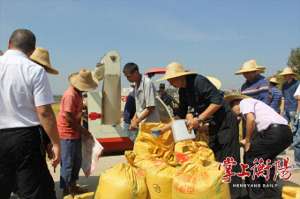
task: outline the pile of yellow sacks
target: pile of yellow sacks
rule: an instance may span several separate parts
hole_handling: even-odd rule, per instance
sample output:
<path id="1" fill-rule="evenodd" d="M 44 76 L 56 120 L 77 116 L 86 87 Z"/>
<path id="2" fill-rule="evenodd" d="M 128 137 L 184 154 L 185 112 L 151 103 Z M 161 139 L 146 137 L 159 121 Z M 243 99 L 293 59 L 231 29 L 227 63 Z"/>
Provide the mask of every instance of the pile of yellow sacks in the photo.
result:
<path id="1" fill-rule="evenodd" d="M 300 199 L 300 189 L 299 187 L 291 186 L 283 186 L 282 191 L 282 198 L 285 199 Z"/>
<path id="2" fill-rule="evenodd" d="M 224 173 L 223 167 L 219 163 L 215 161 L 214 155 L 205 142 L 198 142 L 190 140 L 174 143 L 171 131 L 166 132 L 158 137 L 153 136 L 151 132 L 153 128 L 159 128 L 164 124 L 152 123 L 146 123 L 141 125 L 139 133 L 135 143 L 133 151 L 129 151 L 125 152 L 128 163 L 120 163 L 105 171 L 100 177 L 98 187 L 95 195 L 95 199 L 185 199 L 226 199 L 230 198 L 229 185 L 222 182 L 222 177 Z"/>

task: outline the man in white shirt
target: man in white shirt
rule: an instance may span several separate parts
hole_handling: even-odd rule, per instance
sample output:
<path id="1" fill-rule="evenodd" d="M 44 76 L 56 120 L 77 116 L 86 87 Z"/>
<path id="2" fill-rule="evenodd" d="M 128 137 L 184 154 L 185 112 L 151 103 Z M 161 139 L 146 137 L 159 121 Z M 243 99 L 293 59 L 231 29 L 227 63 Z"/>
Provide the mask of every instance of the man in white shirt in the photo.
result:
<path id="1" fill-rule="evenodd" d="M 297 104 L 296 115 L 294 121 L 294 125 L 292 129 L 293 129 L 293 143 L 292 145 L 294 150 L 294 154 L 295 166 L 296 168 L 300 168 L 300 85 L 299 85 L 296 90 L 294 94 L 295 99 L 297 100 Z"/>
<path id="2" fill-rule="evenodd" d="M 138 128 L 139 123 L 144 122 L 159 122 L 160 118 L 158 110 L 156 107 L 156 102 L 155 98 L 156 96 L 156 92 L 155 87 L 152 81 L 147 77 L 140 74 L 139 71 L 138 66 L 134 63 L 128 63 L 123 67 L 123 72 L 126 77 L 130 82 L 135 83 L 134 94 L 135 96 L 136 112 L 134 116 L 131 121 L 130 130 Z"/>
<path id="3" fill-rule="evenodd" d="M 50 174 L 44 157 L 40 135 L 40 129 L 42 125 L 51 141 L 53 154 L 52 165 L 55 168 L 60 161 L 60 147 L 55 117 L 51 105 L 54 101 L 50 86 L 45 70 L 40 66 L 28 59 L 35 48 L 36 39 L 34 35 L 30 30 L 22 29 L 18 29 L 11 34 L 8 49 L 0 59 L 0 143 L 0 198 L 3 199 L 9 198 L 13 189 L 16 188 L 18 195 L 22 198 L 36 198 L 51 199 L 56 198 L 53 179 Z"/>
<path id="4" fill-rule="evenodd" d="M 241 95 L 233 94 L 224 97 L 229 102 L 233 111 L 237 116 L 241 116 L 245 121 L 246 125 L 246 137 L 240 142 L 244 145 L 245 151 L 245 161 L 249 166 L 249 170 L 255 163 L 255 159 L 259 160 L 260 158 L 264 159 L 264 165 L 269 158 L 270 162 L 270 166 L 274 161 L 276 156 L 286 149 L 292 143 L 292 134 L 287 121 L 273 109 L 269 106 L 261 101 Z M 251 176 L 245 180 L 251 186 L 247 186 L 249 198 L 261 199 L 272 198 L 281 198 L 280 193 L 275 181 L 273 181 L 274 173 L 274 166 L 270 170 L 270 179 L 268 180 L 262 177 L 257 177 L 253 180 Z M 270 188 L 265 188 L 268 183 Z"/>

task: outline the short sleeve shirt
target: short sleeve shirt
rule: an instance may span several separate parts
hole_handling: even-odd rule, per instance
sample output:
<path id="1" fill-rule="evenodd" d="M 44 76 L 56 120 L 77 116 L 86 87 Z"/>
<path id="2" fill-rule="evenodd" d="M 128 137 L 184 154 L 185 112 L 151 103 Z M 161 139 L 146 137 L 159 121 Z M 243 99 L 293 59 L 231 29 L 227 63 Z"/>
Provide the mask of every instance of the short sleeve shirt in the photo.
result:
<path id="1" fill-rule="evenodd" d="M 75 118 L 75 122 L 79 124 L 81 123 L 81 119 L 83 106 L 83 100 L 82 95 L 75 90 L 74 87 L 70 86 L 65 92 L 61 100 L 60 109 L 57 119 L 57 124 L 60 138 L 63 139 L 79 139 L 80 137 L 80 132 L 78 132 L 73 129 L 69 126 L 67 121 L 66 118 L 66 114 L 67 112 L 72 113 Z"/>
<path id="2" fill-rule="evenodd" d="M 240 105 L 240 110 L 243 115 L 245 115 L 249 113 L 253 113 L 255 117 L 255 121 L 258 131 L 262 131 L 267 129 L 271 124 L 280 124 L 287 125 L 288 123 L 286 119 L 285 119 L 269 106 L 262 102 L 262 101 L 251 98 L 249 98 L 241 100 Z"/>
<path id="3" fill-rule="evenodd" d="M 7 50 L 2 57 L 0 56 L 0 123 L 0 129 L 12 128 L 29 127 L 41 125 L 36 112 L 36 107 L 54 103 L 54 100 L 46 72 L 42 67 L 28 59 L 26 55 L 20 51 L 16 50 Z"/>
<path id="4" fill-rule="evenodd" d="M 255 80 L 250 82 L 248 81 L 247 81 L 242 85 L 241 89 L 241 93 L 245 95 L 249 96 L 258 100 L 260 100 L 267 104 L 270 104 L 269 95 L 269 84 L 265 77 L 259 74 Z"/>
<path id="5" fill-rule="evenodd" d="M 280 106 L 281 102 L 282 94 L 280 90 L 274 86 L 273 85 L 270 89 L 270 105 L 275 111 L 279 113 L 280 111 Z"/>
<path id="6" fill-rule="evenodd" d="M 299 81 L 297 80 L 293 80 L 293 81 L 289 83 L 285 82 L 282 87 L 282 92 L 284 99 L 284 108 L 286 112 L 296 111 L 297 107 L 297 101 L 294 97 L 294 95 L 298 87 L 299 83 Z"/>
<path id="7" fill-rule="evenodd" d="M 136 113 L 139 118 L 142 112 L 143 112 L 145 108 L 152 107 L 156 107 L 156 91 L 155 87 L 153 83 L 148 77 L 144 76 L 143 75 L 139 86 L 139 88 L 135 87 L 134 92 L 135 96 L 136 112 Z M 144 122 L 159 122 L 160 120 L 159 113 L 157 108 L 155 108 L 151 114 L 146 118 Z"/>
<path id="8" fill-rule="evenodd" d="M 295 97 L 299 96 L 300 98 L 300 86 L 299 84 L 294 94 L 294 98 Z"/>

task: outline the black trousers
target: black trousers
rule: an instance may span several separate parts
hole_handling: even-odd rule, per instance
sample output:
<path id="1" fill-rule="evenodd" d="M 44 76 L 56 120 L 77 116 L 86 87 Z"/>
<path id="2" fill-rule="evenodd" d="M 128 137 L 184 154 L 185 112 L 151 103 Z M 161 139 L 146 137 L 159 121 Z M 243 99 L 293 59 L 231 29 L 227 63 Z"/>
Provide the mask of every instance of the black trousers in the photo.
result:
<path id="1" fill-rule="evenodd" d="M 39 130 L 40 127 L 30 127 L 26 128 L 4 129 L 0 130 L 0 199 L 9 199 L 12 191 L 16 185 L 17 192 L 20 198 L 29 199 L 56 199 L 54 184 L 53 180 L 49 172 L 41 145 L 41 138 Z"/>
<path id="2" fill-rule="evenodd" d="M 268 129 L 261 132 L 255 132 L 250 142 L 251 144 L 250 149 L 245 154 L 245 163 L 249 164 L 249 169 L 254 165 L 253 162 L 256 158 L 263 158 L 264 162 L 269 158 L 273 163 L 277 155 L 284 151 L 292 142 L 292 133 L 290 129 L 287 125 L 271 125 Z M 281 192 L 278 185 L 273 181 L 274 173 L 274 167 L 271 168 L 270 175 L 270 180 L 266 181 L 264 177 L 256 178 L 253 180 L 250 178 L 252 177 L 246 178 L 248 197 L 252 199 L 265 199 L 270 198 L 274 199 L 281 198 Z"/>
<path id="3" fill-rule="evenodd" d="M 209 144 L 210 148 L 214 151 L 215 157 L 218 162 L 223 162 L 226 157 L 233 157 L 238 165 L 233 168 L 233 172 L 239 172 L 240 155 L 239 132 L 238 123 L 236 115 L 233 112 L 229 111 L 224 114 L 224 116 L 221 121 L 220 121 L 214 125 L 211 125 L 209 131 Z M 234 175 L 231 180 L 230 187 L 231 199 L 237 199 L 242 197 L 242 188 L 233 186 L 236 184 L 242 184 L 242 179 Z"/>

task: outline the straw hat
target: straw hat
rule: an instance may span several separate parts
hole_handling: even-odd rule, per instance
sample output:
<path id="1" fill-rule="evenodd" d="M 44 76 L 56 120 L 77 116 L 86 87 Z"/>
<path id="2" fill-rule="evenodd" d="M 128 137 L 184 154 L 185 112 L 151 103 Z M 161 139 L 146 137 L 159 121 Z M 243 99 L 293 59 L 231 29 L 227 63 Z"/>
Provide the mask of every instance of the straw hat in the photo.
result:
<path id="1" fill-rule="evenodd" d="M 259 72 L 264 73 L 266 69 L 265 67 L 261 66 L 257 66 L 257 68 L 261 71 Z"/>
<path id="2" fill-rule="evenodd" d="M 93 90 L 97 88 L 97 84 L 93 79 L 91 72 L 85 69 L 82 69 L 78 72 L 80 73 L 74 73 L 70 75 L 68 79 L 69 79 L 70 84 L 76 88 L 81 91 L 89 91 Z"/>
<path id="3" fill-rule="evenodd" d="M 271 77 L 269 80 L 270 83 L 279 84 L 279 83 L 276 77 Z"/>
<path id="4" fill-rule="evenodd" d="M 296 74 L 291 67 L 285 67 L 281 73 L 279 74 L 280 76 L 289 75 L 296 75 Z"/>
<path id="5" fill-rule="evenodd" d="M 43 48 L 37 47 L 30 57 L 31 60 L 44 67 L 47 72 L 51 74 L 59 74 L 58 70 L 54 69 L 51 64 L 50 60 L 49 51 Z"/>
<path id="6" fill-rule="evenodd" d="M 256 71 L 263 72 L 265 71 L 265 67 L 261 66 L 258 66 L 256 62 L 256 60 L 249 60 L 245 62 L 240 69 L 240 70 L 235 72 L 236 75 L 243 74 L 243 73 L 252 72 Z"/>
<path id="7" fill-rule="evenodd" d="M 240 100 L 248 98 L 250 98 L 249 96 L 241 94 L 240 92 L 234 92 L 229 94 L 228 94 L 224 96 L 224 100 L 230 103 L 231 101 L 236 100 Z"/>
<path id="8" fill-rule="evenodd" d="M 197 74 L 194 72 L 189 72 L 184 69 L 182 64 L 175 62 L 173 62 L 169 64 L 166 68 L 166 72 L 164 76 L 162 76 L 164 77 L 158 80 L 159 81 L 171 79 L 177 77 L 183 76 L 191 74 Z"/>
<path id="9" fill-rule="evenodd" d="M 219 90 L 221 88 L 222 84 L 220 80 L 214 77 L 210 76 L 206 76 L 207 79 Z"/>

